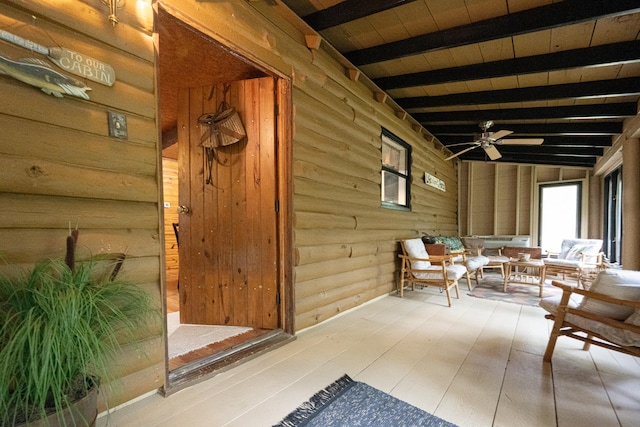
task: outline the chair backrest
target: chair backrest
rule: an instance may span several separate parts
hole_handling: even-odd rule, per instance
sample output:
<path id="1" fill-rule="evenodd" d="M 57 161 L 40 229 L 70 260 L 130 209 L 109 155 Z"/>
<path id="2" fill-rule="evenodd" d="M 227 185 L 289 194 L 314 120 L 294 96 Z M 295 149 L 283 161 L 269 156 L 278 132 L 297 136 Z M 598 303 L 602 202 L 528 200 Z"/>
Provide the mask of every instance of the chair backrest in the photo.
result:
<path id="1" fill-rule="evenodd" d="M 420 238 L 415 238 L 402 241 L 401 244 L 403 251 L 407 256 L 411 258 L 415 258 L 428 259 L 429 256 L 425 248 L 424 244 Z M 410 265 L 413 270 L 419 270 L 426 269 L 432 265 L 429 261 L 417 260 L 410 261 Z"/>
<path id="2" fill-rule="evenodd" d="M 580 260 L 583 254 L 593 256 L 598 255 L 602 247 L 603 241 L 599 239 L 564 239 L 561 244 L 561 250 L 558 256 L 559 259 L 575 260 Z"/>

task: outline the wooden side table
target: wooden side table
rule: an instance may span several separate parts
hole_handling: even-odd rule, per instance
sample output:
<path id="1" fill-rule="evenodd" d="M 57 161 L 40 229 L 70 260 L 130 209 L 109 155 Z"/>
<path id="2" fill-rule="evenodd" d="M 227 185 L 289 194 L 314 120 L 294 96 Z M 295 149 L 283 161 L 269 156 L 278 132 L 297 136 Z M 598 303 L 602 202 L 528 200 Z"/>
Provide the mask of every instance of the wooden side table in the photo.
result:
<path id="1" fill-rule="evenodd" d="M 508 284 L 513 283 L 524 284 L 538 286 L 539 288 L 539 296 L 542 297 L 544 284 L 546 279 L 546 267 L 543 261 L 539 259 L 531 259 L 528 261 L 521 261 L 517 259 L 511 258 L 505 265 L 506 270 L 505 275 L 503 291 L 506 292 Z"/>

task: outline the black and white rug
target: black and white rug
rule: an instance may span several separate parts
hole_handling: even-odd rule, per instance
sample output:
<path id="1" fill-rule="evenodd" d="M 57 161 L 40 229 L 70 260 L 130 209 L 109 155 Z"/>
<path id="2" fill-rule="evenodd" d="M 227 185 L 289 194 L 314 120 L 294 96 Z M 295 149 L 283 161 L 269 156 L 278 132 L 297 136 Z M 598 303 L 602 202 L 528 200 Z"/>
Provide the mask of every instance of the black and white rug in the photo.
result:
<path id="1" fill-rule="evenodd" d="M 356 426 L 379 427 L 423 426 L 436 427 L 455 427 L 455 425 L 439 418 L 364 383 L 352 380 L 347 374 L 317 393 L 274 427 L 291 427 L 298 426 L 321 427 L 349 427 Z"/>

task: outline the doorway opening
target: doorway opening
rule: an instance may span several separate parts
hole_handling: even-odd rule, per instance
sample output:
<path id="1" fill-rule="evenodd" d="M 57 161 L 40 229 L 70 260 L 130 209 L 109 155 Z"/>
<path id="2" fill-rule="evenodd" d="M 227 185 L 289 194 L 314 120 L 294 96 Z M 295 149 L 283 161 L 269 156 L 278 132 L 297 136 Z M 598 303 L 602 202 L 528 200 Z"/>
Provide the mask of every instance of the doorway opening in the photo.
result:
<path id="1" fill-rule="evenodd" d="M 582 182 L 571 182 L 556 184 L 542 184 L 539 188 L 539 231 L 538 242 L 546 251 L 560 253 L 562 240 L 580 238 L 582 203 Z"/>
<path id="2" fill-rule="evenodd" d="M 291 159 L 288 120 L 290 97 L 290 81 L 254 64 L 210 38 L 203 32 L 173 16 L 159 5 L 156 18 L 158 38 L 158 85 L 160 120 L 162 135 L 165 249 L 165 300 L 167 316 L 167 371 L 165 392 L 169 394 L 225 368 L 293 339 L 293 317 L 291 271 L 290 205 L 291 189 L 287 186 Z M 206 119 L 222 109 L 231 108 L 235 111 L 234 119 L 242 122 L 246 135 L 230 144 L 215 143 L 217 129 L 213 129 Z"/>

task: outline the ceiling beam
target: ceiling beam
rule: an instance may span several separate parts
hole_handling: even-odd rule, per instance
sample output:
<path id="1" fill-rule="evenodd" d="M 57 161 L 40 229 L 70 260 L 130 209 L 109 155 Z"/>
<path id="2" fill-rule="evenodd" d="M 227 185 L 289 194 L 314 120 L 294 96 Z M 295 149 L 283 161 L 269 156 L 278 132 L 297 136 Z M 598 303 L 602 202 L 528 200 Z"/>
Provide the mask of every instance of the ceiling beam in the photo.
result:
<path id="1" fill-rule="evenodd" d="M 554 85 L 475 92 L 461 93 L 437 96 L 427 96 L 400 98 L 396 98 L 397 103 L 405 109 L 411 109 L 458 105 L 492 104 L 570 98 L 592 98 L 635 95 L 640 95 L 640 77 L 630 77 L 612 80 L 604 80 Z"/>
<path id="2" fill-rule="evenodd" d="M 490 131 L 494 132 L 501 129 L 507 129 L 515 132 L 510 137 L 537 135 L 572 135 L 576 136 L 583 135 L 613 135 L 622 133 L 622 123 L 618 122 L 596 122 L 592 123 L 576 122 L 568 123 L 519 124 L 510 123 L 502 125 L 497 123 Z M 433 125 L 426 128 L 429 132 L 439 138 L 439 135 L 473 135 L 478 133 L 479 129 L 478 125 Z"/>
<path id="3" fill-rule="evenodd" d="M 564 156 L 542 155 L 529 155 L 525 156 L 521 155 L 511 155 L 507 154 L 502 156 L 501 158 L 493 162 L 524 163 L 537 164 L 588 167 L 593 167 L 596 161 L 597 157 L 584 157 Z M 482 149 L 478 149 L 467 152 L 459 157 L 462 160 L 490 161 Z"/>
<path id="4" fill-rule="evenodd" d="M 318 11 L 303 17 L 303 20 L 315 30 L 319 31 L 361 18 L 415 1 L 416 0 L 345 0 L 330 7 Z"/>
<path id="5" fill-rule="evenodd" d="M 640 61 L 640 40 L 624 42 L 526 57 L 475 64 L 465 66 L 433 70 L 379 78 L 372 80 L 376 85 L 384 90 L 484 79 L 516 75 L 521 75 L 575 68 L 621 64 Z"/>
<path id="6" fill-rule="evenodd" d="M 461 26 L 350 52 L 345 55 L 354 65 L 363 65 L 439 50 L 470 44 L 483 42 L 582 22 L 634 13 L 640 11 L 640 6 L 637 0 L 566 0 L 560 2 L 493 18 Z"/>
<path id="7" fill-rule="evenodd" d="M 610 147 L 612 144 L 612 137 L 607 135 L 603 136 L 547 136 L 549 135 L 544 136 L 544 146 L 582 147 Z M 440 135 L 436 138 L 444 145 L 456 144 L 468 142 L 479 137 L 480 133 L 479 130 L 476 134 L 470 135 Z"/>
<path id="8" fill-rule="evenodd" d="M 595 162 L 590 160 L 596 157 L 591 157 L 587 159 L 573 159 L 569 157 L 549 157 L 545 156 L 541 157 L 529 157 L 525 158 L 519 157 L 504 157 L 497 160 L 493 160 L 490 162 L 507 163 L 525 163 L 537 165 L 566 166 L 589 168 L 592 168 Z M 481 155 L 472 154 L 468 156 L 465 154 L 461 156 L 461 160 L 480 161 L 489 161 L 489 159 Z"/>
<path id="9" fill-rule="evenodd" d="M 636 102 L 627 102 L 623 103 L 595 104 L 549 107 L 502 109 L 453 111 L 412 113 L 412 117 L 425 126 L 439 122 L 458 122 L 470 121 L 479 122 L 487 120 L 522 120 L 545 119 L 606 119 L 632 117 L 636 115 L 638 108 Z"/>

